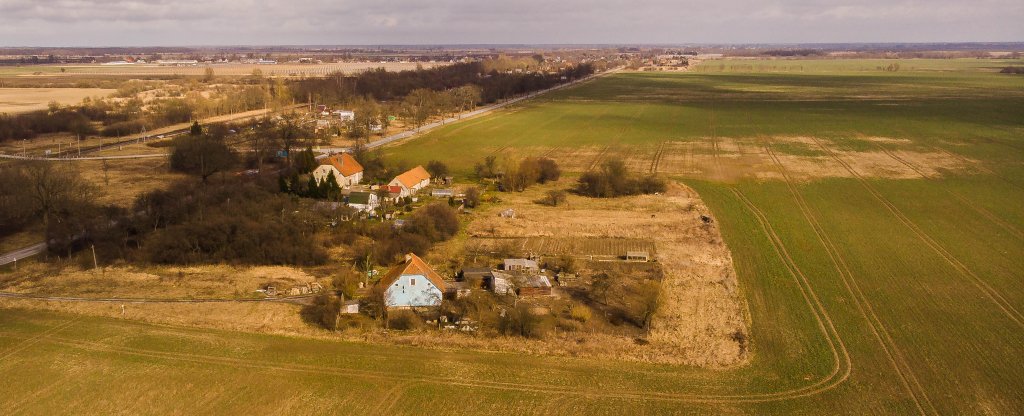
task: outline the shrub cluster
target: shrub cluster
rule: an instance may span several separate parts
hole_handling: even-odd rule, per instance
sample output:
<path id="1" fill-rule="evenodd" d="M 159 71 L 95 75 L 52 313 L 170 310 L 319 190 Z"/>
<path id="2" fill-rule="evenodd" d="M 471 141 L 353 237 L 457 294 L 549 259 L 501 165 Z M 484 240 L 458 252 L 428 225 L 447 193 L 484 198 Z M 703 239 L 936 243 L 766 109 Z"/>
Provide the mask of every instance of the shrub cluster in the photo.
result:
<path id="1" fill-rule="evenodd" d="M 511 163 L 506 167 L 504 172 L 500 175 L 499 186 L 500 190 L 507 192 L 515 191 L 520 192 L 533 185 L 538 183 L 542 184 L 552 181 L 556 181 L 560 178 L 561 172 L 560 168 L 554 160 L 548 158 L 538 157 L 530 157 L 521 160 L 518 165 Z"/>
<path id="2" fill-rule="evenodd" d="M 612 197 L 641 194 L 648 194 L 665 192 L 668 184 L 662 179 L 654 175 L 638 177 L 627 171 L 624 163 L 620 160 L 609 160 L 602 165 L 600 170 L 587 172 L 581 175 L 577 183 L 576 192 L 584 196 L 597 197 Z"/>
<path id="3" fill-rule="evenodd" d="M 383 265 L 389 265 L 403 258 L 406 253 L 424 254 L 433 243 L 447 240 L 456 234 L 459 228 L 459 222 L 456 211 L 446 203 L 436 202 L 415 211 L 402 227 L 396 229 L 389 224 L 383 223 L 366 230 L 365 234 L 375 242 L 371 245 L 362 245 L 355 248 L 357 258 L 371 258 Z"/>

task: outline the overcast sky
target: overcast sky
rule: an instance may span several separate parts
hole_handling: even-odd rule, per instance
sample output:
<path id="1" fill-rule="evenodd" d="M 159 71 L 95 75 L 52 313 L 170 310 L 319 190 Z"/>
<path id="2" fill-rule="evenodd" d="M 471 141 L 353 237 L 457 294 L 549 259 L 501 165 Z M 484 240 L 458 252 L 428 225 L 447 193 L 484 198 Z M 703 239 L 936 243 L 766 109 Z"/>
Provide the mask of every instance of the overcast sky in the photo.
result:
<path id="1" fill-rule="evenodd" d="M 692 43 L 920 42 L 1001 41 L 1024 41 L 1024 0 L 543 0 L 74 0 L 0 0 L 0 46 L 101 46 L 437 44 Z"/>

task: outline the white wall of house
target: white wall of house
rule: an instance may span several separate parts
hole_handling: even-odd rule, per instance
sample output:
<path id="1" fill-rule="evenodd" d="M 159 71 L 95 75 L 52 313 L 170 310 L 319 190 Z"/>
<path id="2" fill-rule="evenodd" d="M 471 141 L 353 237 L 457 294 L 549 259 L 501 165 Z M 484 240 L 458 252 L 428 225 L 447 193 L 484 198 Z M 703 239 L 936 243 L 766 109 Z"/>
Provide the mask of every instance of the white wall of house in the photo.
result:
<path id="1" fill-rule="evenodd" d="M 362 180 L 363 172 L 359 172 L 347 177 L 343 175 L 333 165 L 319 165 L 312 173 L 313 177 L 319 182 L 322 182 L 326 178 L 328 174 L 333 174 L 339 185 L 343 188 L 359 184 Z"/>
<path id="2" fill-rule="evenodd" d="M 390 286 L 386 289 L 385 294 L 386 303 L 388 307 L 415 307 L 436 306 L 440 305 L 443 295 L 442 291 L 438 288 L 428 279 L 424 276 L 420 275 L 402 275 Z"/>

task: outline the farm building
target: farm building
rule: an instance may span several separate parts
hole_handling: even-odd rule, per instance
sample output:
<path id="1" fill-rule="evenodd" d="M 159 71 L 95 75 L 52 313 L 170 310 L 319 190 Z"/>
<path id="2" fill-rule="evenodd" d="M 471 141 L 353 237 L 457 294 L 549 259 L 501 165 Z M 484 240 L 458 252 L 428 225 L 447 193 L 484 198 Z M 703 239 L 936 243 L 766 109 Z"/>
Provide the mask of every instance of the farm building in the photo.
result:
<path id="1" fill-rule="evenodd" d="M 625 256 L 627 261 L 638 261 L 645 262 L 650 261 L 650 257 L 649 252 L 645 251 L 627 251 Z"/>
<path id="2" fill-rule="evenodd" d="M 379 284 L 386 288 L 384 296 L 387 308 L 404 308 L 435 307 L 441 304 L 446 285 L 441 276 L 415 254 L 408 253 L 404 263 L 393 268 L 384 275 Z"/>
<path id="3" fill-rule="evenodd" d="M 346 203 L 351 207 L 359 211 L 369 212 L 375 209 L 379 206 L 379 199 L 376 194 L 369 192 L 350 192 L 345 198 Z"/>
<path id="4" fill-rule="evenodd" d="M 400 187 L 401 191 L 399 195 L 400 197 L 410 196 L 430 184 L 431 175 L 421 166 L 418 166 L 395 177 L 388 185 Z"/>
<path id="5" fill-rule="evenodd" d="M 539 267 L 536 261 L 527 259 L 505 259 L 503 263 L 503 270 L 507 271 L 526 272 L 535 272 L 539 271 Z"/>
<path id="6" fill-rule="evenodd" d="M 311 173 L 318 182 L 324 181 L 328 175 L 333 174 L 338 184 L 344 188 L 361 183 L 364 169 L 349 153 L 342 153 L 322 159 L 320 165 Z"/>

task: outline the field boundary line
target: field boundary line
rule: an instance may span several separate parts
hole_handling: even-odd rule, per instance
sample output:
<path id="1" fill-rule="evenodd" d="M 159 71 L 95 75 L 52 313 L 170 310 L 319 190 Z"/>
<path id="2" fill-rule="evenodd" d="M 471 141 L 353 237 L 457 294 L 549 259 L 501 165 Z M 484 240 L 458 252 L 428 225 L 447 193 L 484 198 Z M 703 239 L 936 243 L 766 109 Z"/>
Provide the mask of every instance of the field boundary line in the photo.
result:
<path id="1" fill-rule="evenodd" d="M 971 201 L 955 192 L 943 187 L 944 191 L 958 200 L 965 205 L 988 219 L 992 222 L 1014 235 L 1019 239 L 1024 239 L 1024 233 L 1012 225 L 1004 221 L 993 213 L 971 202 Z M 921 170 L 910 162 L 902 158 L 880 145 L 876 144 L 879 149 L 893 159 L 903 164 L 914 171 L 923 178 L 929 181 L 935 181 L 934 177 L 927 175 Z"/>
<path id="2" fill-rule="evenodd" d="M 922 230 L 893 204 L 870 185 L 865 178 L 858 173 L 830 149 L 822 144 L 818 139 L 811 137 L 812 140 L 857 179 L 866 190 L 877 200 L 926 245 L 932 249 L 960 274 L 966 277 L 980 290 L 1000 309 L 1013 321 L 1019 326 L 1024 327 L 1024 318 L 1009 301 L 1005 299 L 999 291 L 991 287 L 958 259 Z"/>
<path id="3" fill-rule="evenodd" d="M 868 321 L 869 327 L 899 377 L 901 382 L 922 415 L 926 413 L 917 394 L 924 398 L 933 415 L 938 413 L 906 358 L 891 336 L 890 332 L 877 315 L 871 302 L 864 294 L 848 266 L 846 261 L 827 233 L 821 225 L 813 211 L 799 192 L 781 161 L 772 149 L 770 144 L 766 139 L 764 149 L 778 168 L 786 183 L 787 187 L 797 204 L 804 218 L 812 228 L 819 242 L 824 247 L 825 251 L 847 290 L 852 296 L 861 317 Z"/>

